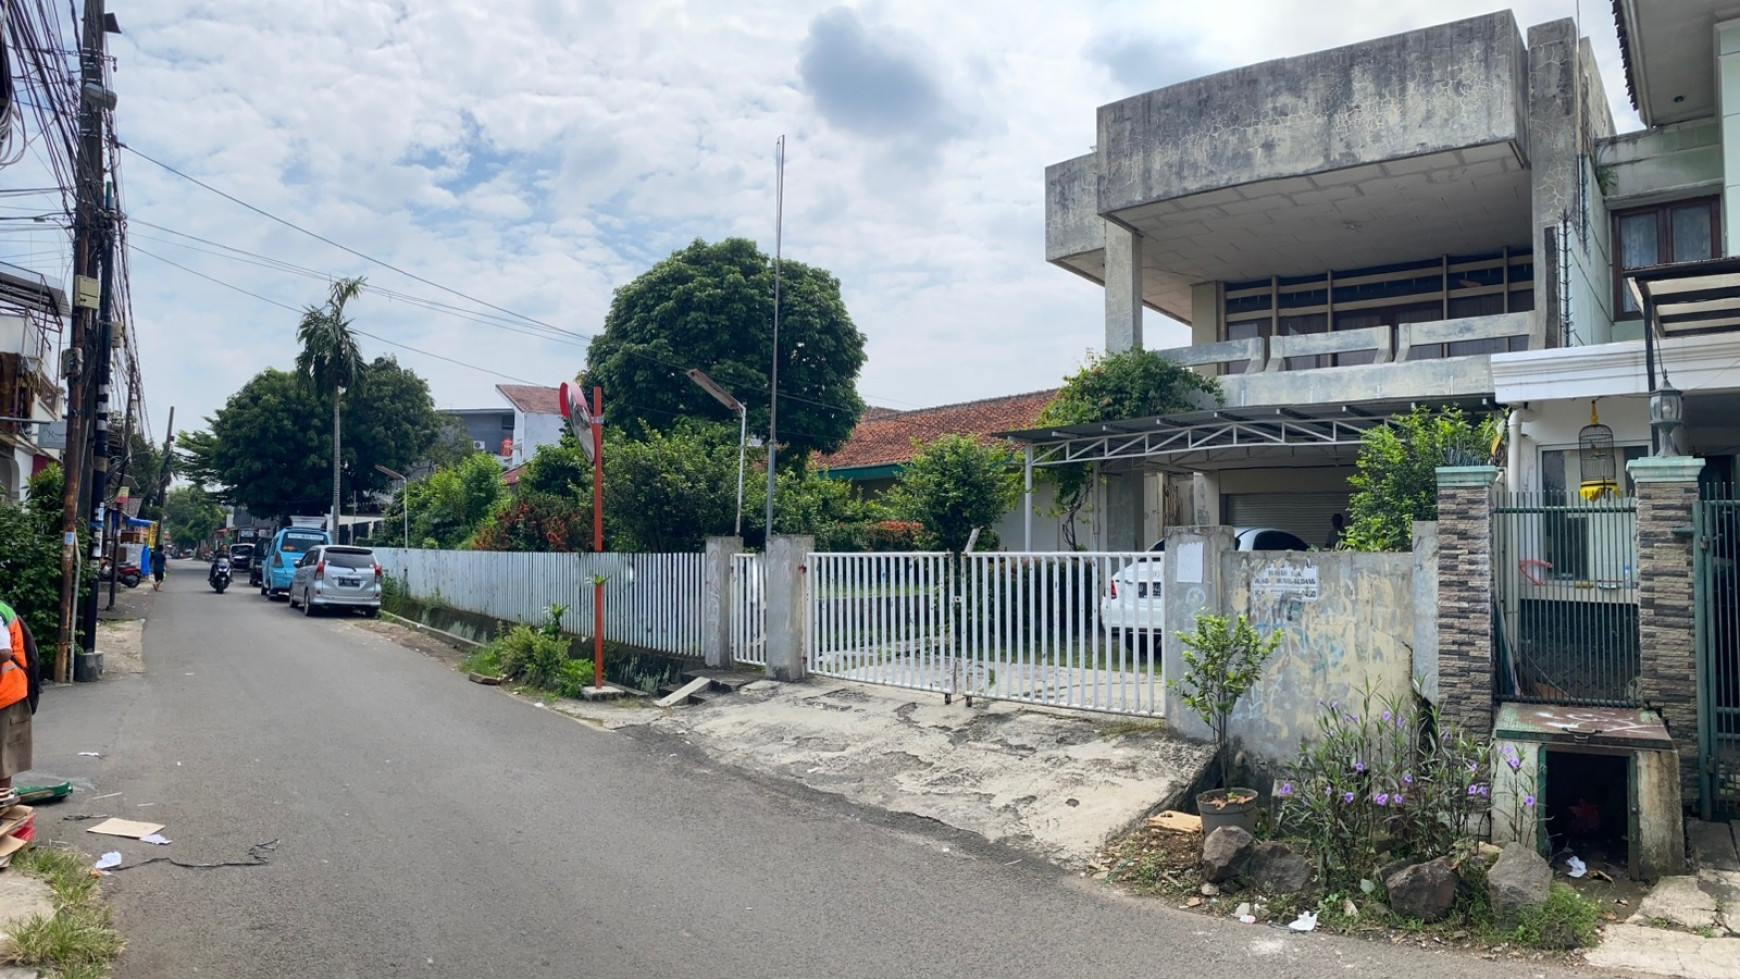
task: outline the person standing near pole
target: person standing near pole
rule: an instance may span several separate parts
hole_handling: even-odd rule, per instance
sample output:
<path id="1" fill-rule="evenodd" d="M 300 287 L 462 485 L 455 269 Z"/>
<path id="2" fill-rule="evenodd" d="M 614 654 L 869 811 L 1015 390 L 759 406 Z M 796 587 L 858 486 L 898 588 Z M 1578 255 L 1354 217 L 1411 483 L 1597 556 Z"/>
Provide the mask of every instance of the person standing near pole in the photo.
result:
<path id="1" fill-rule="evenodd" d="M 0 600 L 0 813 L 19 803 L 19 796 L 11 783 L 16 775 L 31 768 L 33 763 L 33 740 L 32 719 L 40 694 L 39 655 L 34 638 L 21 616 L 8 605 Z"/>

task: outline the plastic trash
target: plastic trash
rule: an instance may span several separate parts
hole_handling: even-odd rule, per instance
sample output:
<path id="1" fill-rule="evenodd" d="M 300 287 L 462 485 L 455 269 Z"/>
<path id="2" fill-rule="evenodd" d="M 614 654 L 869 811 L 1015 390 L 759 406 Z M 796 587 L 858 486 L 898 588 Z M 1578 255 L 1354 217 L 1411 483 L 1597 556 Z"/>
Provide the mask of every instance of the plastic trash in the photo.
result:
<path id="1" fill-rule="evenodd" d="M 95 751 L 82 751 L 77 754 L 83 757 L 102 757 L 100 753 Z"/>
<path id="2" fill-rule="evenodd" d="M 94 869 L 99 870 L 106 870 L 118 866 L 122 863 L 123 858 L 121 853 L 117 851 L 112 851 L 102 855 L 102 856 L 94 865 Z"/>
<path id="3" fill-rule="evenodd" d="M 153 833 L 139 838 L 143 842 L 163 846 L 169 845 L 172 841 L 164 837 L 159 833 Z"/>
<path id="4" fill-rule="evenodd" d="M 1567 859 L 1568 876 L 1575 878 L 1582 878 L 1587 872 L 1587 867 L 1584 861 L 1574 855 Z"/>
<path id="5" fill-rule="evenodd" d="M 1289 930 L 1299 932 L 1311 932 L 1315 930 L 1317 923 L 1317 915 L 1309 911 L 1301 913 L 1297 919 L 1288 925 Z"/>

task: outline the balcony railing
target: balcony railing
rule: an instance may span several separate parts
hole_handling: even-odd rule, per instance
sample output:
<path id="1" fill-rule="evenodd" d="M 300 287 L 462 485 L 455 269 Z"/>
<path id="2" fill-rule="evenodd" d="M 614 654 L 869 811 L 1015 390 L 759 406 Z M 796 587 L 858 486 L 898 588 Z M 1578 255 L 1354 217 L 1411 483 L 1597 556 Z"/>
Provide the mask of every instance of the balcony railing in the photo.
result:
<path id="1" fill-rule="evenodd" d="M 1472 355 L 1482 352 L 1467 349 L 1477 345 L 1490 345 L 1497 350 L 1511 349 L 1512 340 L 1529 338 L 1531 313 L 1519 312 L 1400 325 L 1393 329 L 1383 326 L 1335 332 L 1251 338 L 1162 350 L 1158 353 L 1183 367 L 1220 367 L 1222 373 L 1250 374 L 1308 370 L 1331 366 L 1335 359 L 1357 360 L 1359 366 L 1378 365 Z M 1347 362 L 1336 366 L 1356 366 Z"/>

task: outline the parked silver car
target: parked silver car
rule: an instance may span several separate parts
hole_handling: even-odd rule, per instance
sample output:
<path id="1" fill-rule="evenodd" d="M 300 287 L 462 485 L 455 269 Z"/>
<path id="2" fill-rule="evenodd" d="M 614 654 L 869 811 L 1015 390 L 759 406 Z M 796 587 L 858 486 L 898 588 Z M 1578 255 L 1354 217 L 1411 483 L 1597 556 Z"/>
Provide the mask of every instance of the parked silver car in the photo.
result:
<path id="1" fill-rule="evenodd" d="M 1163 539 L 1151 547 L 1152 558 L 1140 559 L 1113 574 L 1100 601 L 1100 624 L 1114 642 L 1120 640 L 1131 645 L 1161 631 L 1164 627 L 1162 585 L 1165 543 Z M 1234 528 L 1235 549 L 1241 551 L 1302 551 L 1311 549 L 1304 541 L 1295 535 L 1278 528 Z"/>
<path id="2" fill-rule="evenodd" d="M 338 545 L 321 545 L 311 549 L 296 562 L 294 574 L 287 595 L 289 605 L 311 616 L 320 609 L 337 608 L 358 609 L 371 618 L 379 614 L 381 604 L 383 571 L 370 548 Z"/>

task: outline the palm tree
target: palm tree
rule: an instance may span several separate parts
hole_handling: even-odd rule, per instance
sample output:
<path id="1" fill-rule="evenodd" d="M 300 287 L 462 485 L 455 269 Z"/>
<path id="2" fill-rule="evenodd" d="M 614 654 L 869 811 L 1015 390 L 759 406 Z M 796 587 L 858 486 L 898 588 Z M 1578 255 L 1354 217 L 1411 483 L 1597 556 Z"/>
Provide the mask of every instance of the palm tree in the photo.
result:
<path id="1" fill-rule="evenodd" d="M 339 541 L 341 449 L 340 396 L 346 387 L 354 385 L 362 370 L 363 360 L 345 310 L 347 303 L 358 296 L 366 280 L 360 277 L 339 279 L 331 284 L 329 298 L 323 306 L 311 306 L 306 309 L 297 328 L 297 339 L 301 346 L 296 362 L 297 374 L 320 390 L 331 394 L 333 417 L 333 490 L 330 528 L 333 542 Z"/>

